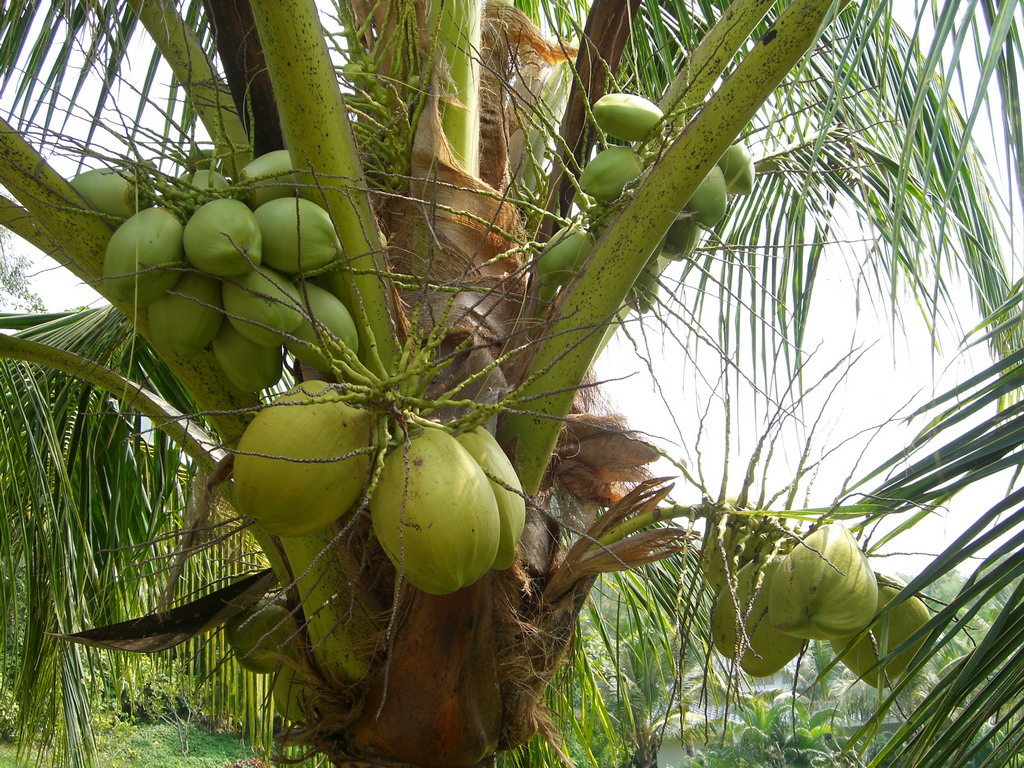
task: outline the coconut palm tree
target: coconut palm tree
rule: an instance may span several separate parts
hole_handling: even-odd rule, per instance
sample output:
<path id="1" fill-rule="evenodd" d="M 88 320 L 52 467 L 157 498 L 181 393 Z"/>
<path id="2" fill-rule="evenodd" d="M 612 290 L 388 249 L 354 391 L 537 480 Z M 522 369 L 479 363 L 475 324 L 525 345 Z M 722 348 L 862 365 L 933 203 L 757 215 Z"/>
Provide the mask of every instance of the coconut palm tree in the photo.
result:
<path id="1" fill-rule="evenodd" d="M 1014 408 L 1021 333 L 1001 214 L 971 138 L 981 113 L 993 105 L 1016 180 L 1024 178 L 1017 80 L 1021 25 L 1019 3 L 943 3 L 900 26 L 888 2 L 479 2 L 282 0 L 11 4 L 0 15 L 5 117 L 0 127 L 0 222 L 105 296 L 110 305 L 69 313 L 3 317 L 1 543 L 0 600 L 23 649 L 17 689 L 24 740 L 51 745 L 55 762 L 87 766 L 93 757 L 85 676 L 100 649 L 184 656 L 209 692 L 211 708 L 269 728 L 276 707 L 279 742 L 339 766 L 393 765 L 552 765 L 564 756 L 560 736 L 578 708 L 566 695 L 576 678 L 583 708 L 602 697 L 574 643 L 574 627 L 598 574 L 647 566 L 650 599 L 632 594 L 631 612 L 684 616 L 685 643 L 706 640 L 707 589 L 693 542 L 708 520 L 705 556 L 737 519 L 781 541 L 791 533 L 777 519 L 846 518 L 875 547 L 877 523 L 909 510 L 893 537 L 975 480 L 1019 461 Z M 817 275 L 843 257 L 878 297 L 911 298 L 934 326 L 967 312 L 951 287 L 966 279 L 994 366 L 929 406 L 939 413 L 899 456 L 836 491 L 836 504 L 810 511 L 798 500 L 818 462 L 805 340 Z M 698 457 L 713 421 L 700 422 L 696 463 L 637 434 L 602 401 L 592 367 L 618 334 L 646 353 L 664 343 L 716 400 L 752 397 L 756 440 L 737 490 Z M 877 760 L 953 766 L 990 735 L 1013 750 L 1020 673 L 1016 591 L 976 652 L 951 672 Z M 915 667 L 944 644 L 976 606 L 1019 576 L 1017 533 L 924 629 Z M 180 234 L 210 203 L 284 198 L 287 216 L 262 227 L 263 263 L 236 213 Z M 1014 492 L 909 586 L 916 592 L 1012 525 L 1001 517 L 1021 504 Z M 806 441 L 789 483 L 775 494 L 767 471 L 794 433 Z M 227 242 L 238 273 L 197 266 L 199 247 Z M 688 486 L 678 499 L 644 468 L 663 454 Z M 977 61 L 978 96 L 958 109 L 958 64 Z M 961 419 L 996 402 L 1007 407 L 979 427 L 959 433 Z M 739 170 L 720 161 L 737 141 L 754 150 Z M 106 169 L 111 195 L 77 176 L 84 169 Z M 973 727 L 972 741 L 936 732 L 959 707 L 957 732 Z M 616 92 L 647 97 L 622 107 L 598 100 Z M 299 229 L 286 240 L 272 259 L 269 232 Z M 214 331 L 182 330 L 213 309 Z M 287 160 L 266 172 L 266 156 L 284 148 Z M 140 77 L 139 50 L 153 51 Z"/>
<path id="2" fill-rule="evenodd" d="M 823 710 L 809 715 L 804 705 L 781 699 L 773 701 L 766 696 L 751 696 L 735 711 L 735 722 L 729 726 L 727 741 L 710 745 L 692 760 L 682 763 L 679 768 L 697 767 L 712 768 L 719 766 L 783 766 L 795 768 L 834 765 L 855 768 L 862 764 L 853 755 L 842 751 L 833 733 L 832 711 Z"/>

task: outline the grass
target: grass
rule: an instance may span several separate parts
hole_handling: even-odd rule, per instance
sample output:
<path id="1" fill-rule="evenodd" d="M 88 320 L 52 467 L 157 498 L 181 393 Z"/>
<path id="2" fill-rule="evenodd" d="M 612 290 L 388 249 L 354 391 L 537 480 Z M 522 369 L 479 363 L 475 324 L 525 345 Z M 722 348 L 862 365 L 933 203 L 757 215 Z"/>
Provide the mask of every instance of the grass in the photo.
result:
<path id="1" fill-rule="evenodd" d="M 173 725 L 159 723 L 127 725 L 112 738 L 104 739 L 101 745 L 102 752 L 99 763 L 104 768 L 224 768 L 239 760 L 255 757 L 250 746 L 227 734 L 211 734 L 194 728 L 189 732 L 187 744 L 188 754 L 183 754 L 182 745 L 178 730 Z M 17 749 L 14 744 L 0 743 L 0 768 L 26 768 L 15 761 Z M 52 762 L 32 763 L 28 768 L 52 768 Z"/>
<path id="2" fill-rule="evenodd" d="M 16 749 L 13 745 L 5 743 L 0 743 L 0 768 L 17 768 L 17 765 L 14 759 L 14 756 Z"/>

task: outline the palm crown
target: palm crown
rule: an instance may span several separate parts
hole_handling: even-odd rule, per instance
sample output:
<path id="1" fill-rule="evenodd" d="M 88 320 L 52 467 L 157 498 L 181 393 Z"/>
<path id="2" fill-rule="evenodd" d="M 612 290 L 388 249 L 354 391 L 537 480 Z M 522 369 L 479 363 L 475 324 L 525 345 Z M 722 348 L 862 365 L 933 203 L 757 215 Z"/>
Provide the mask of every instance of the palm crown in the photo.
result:
<path id="1" fill-rule="evenodd" d="M 435 765 L 548 764 L 559 752 L 559 716 L 572 717 L 571 686 L 649 756 L 654 732 L 633 701 L 615 708 L 573 635 L 594 582 L 613 585 L 628 621 L 594 610 L 595 636 L 611 649 L 624 636 L 633 651 L 611 655 L 642 692 L 666 675 L 672 647 L 701 648 L 708 667 L 722 664 L 710 649 L 710 590 L 733 583 L 741 564 L 793 549 L 795 532 L 843 519 L 870 551 L 875 524 L 903 512 L 895 537 L 971 483 L 1019 463 L 1016 394 L 1021 333 L 1003 215 L 970 137 L 986 108 L 996 103 L 1014 179 L 1021 180 L 1019 4 L 981 2 L 973 15 L 948 2 L 933 13 L 929 45 L 898 24 L 886 3 L 615 3 L 345 2 L 129 3 L 15 4 L 0 17 L 8 116 L 0 128 L 0 222 L 100 291 L 113 306 L 67 313 L 3 316 L 2 453 L 0 551 L 11 578 L 0 582 L 7 632 L 23 649 L 18 686 L 25 735 L 60 718 L 59 754 L 75 764 L 90 762 L 88 673 L 100 663 L 88 646 L 157 652 L 188 642 L 195 673 L 206 676 L 216 710 L 256 716 L 262 699 L 285 719 L 281 743 L 313 748 L 335 764 Z M 758 476 L 771 461 L 774 435 L 799 411 L 806 357 L 802 349 L 817 275 L 843 253 L 829 245 L 866 233 L 857 268 L 879 297 L 912 297 L 932 325 L 964 313 L 951 297 L 953 276 L 966 278 L 994 364 L 924 407 L 933 418 L 900 454 L 840 490 L 828 509 L 801 510 L 796 493 L 815 462 L 804 452 L 791 487 L 774 497 Z M 700 375 L 749 389 L 766 421 L 736 498 L 640 434 L 602 403 L 591 369 L 616 332 L 634 340 L 656 333 L 685 355 L 712 348 L 720 368 Z M 1015 717 L 1000 715 L 1020 698 L 1015 590 L 974 650 L 951 666 L 875 759 L 876 764 L 964 765 L 979 741 L 1015 755 Z M 884 617 L 991 541 L 1003 542 L 957 595 L 890 652 L 918 648 L 850 746 L 862 744 L 913 679 L 990 597 L 1018 580 L 1017 490 L 988 512 L 902 591 Z M 957 108 L 955 66 L 943 73 L 945 46 L 977 53 L 978 98 Z M 137 35 L 152 40 L 152 65 L 133 93 L 118 88 Z M 69 177 L 85 168 L 112 168 L 119 209 Z M 700 499 L 676 499 L 646 468 L 663 454 Z M 248 624 L 274 645 L 266 657 L 241 649 Z M 750 148 L 749 171 L 721 161 L 736 143 Z M 91 76 L 103 82 L 94 104 L 81 103 Z M 231 245 L 200 263 L 199 250 L 225 238 Z M 102 659 L 121 674 L 133 661 L 115 653 Z M 284 148 L 285 165 L 258 165 Z M 1000 408 L 966 431 L 963 420 Z M 729 537 L 755 534 L 753 549 Z M 271 675 L 251 673 L 269 657 Z"/>

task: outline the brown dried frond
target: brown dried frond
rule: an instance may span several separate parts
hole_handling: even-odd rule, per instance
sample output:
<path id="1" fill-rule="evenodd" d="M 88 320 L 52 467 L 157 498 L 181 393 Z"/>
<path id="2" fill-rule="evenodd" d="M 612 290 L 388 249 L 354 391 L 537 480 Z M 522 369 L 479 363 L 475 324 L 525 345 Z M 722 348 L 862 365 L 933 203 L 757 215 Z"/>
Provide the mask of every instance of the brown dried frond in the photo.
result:
<path id="1" fill-rule="evenodd" d="M 637 533 L 605 546 L 597 543 L 606 534 L 636 516 L 654 511 L 670 492 L 673 486 L 662 477 L 644 481 L 613 505 L 586 530 L 549 573 L 543 596 L 544 601 L 557 603 L 581 581 L 586 583 L 599 573 L 620 570 L 624 570 L 670 556 L 682 550 L 681 540 L 690 536 L 688 531 L 678 528 L 662 528 Z"/>
<path id="2" fill-rule="evenodd" d="M 687 529 L 676 527 L 668 527 L 642 531 L 596 550 L 587 551 L 577 562 L 573 569 L 578 574 L 594 574 L 628 570 L 637 566 L 658 561 L 679 553 L 686 547 L 685 541 L 692 536 Z"/>
<path id="3" fill-rule="evenodd" d="M 428 99 L 419 121 L 413 149 L 409 195 L 389 200 L 385 217 L 388 234 L 388 262 L 393 271 L 423 278 L 423 289 L 401 291 L 403 303 L 418 306 L 420 330 L 445 328 L 448 335 L 438 352 L 440 357 L 453 356 L 447 370 L 436 382 L 431 397 L 492 366 L 516 318 L 524 290 L 518 254 L 512 249 L 524 240 L 523 226 L 518 209 L 495 190 L 460 167 L 445 139 L 438 114 L 438 99 L 436 92 Z M 503 373 L 496 369 L 473 391 L 463 391 L 460 396 L 495 402 L 509 390 Z"/>
<path id="4" fill-rule="evenodd" d="M 480 178 L 500 191 L 507 188 L 509 177 L 509 141 L 513 131 L 522 131 L 522 122 L 517 115 L 517 109 L 528 110 L 535 108 L 540 89 L 548 69 L 576 55 L 576 47 L 548 41 L 528 17 L 509 3 L 492 2 L 485 5 L 481 36 L 481 73 Z"/>
<path id="5" fill-rule="evenodd" d="M 472 282 L 485 277 L 504 278 L 518 267 L 518 258 L 494 261 L 515 245 L 523 234 L 518 211 L 513 204 L 503 199 L 497 190 L 463 170 L 450 149 L 440 123 L 437 91 L 427 101 L 419 120 L 412 150 L 410 196 L 406 201 L 405 211 L 421 219 L 426 227 L 427 243 L 436 254 L 428 276 L 433 283 Z M 391 253 L 397 264 L 422 256 L 424 243 L 413 240 L 409 254 Z M 401 237 L 402 231 L 413 229 L 415 222 L 402 218 L 400 231 L 392 230 L 392 235 Z M 409 274 L 427 275 L 422 264 L 410 263 Z M 444 263 L 451 258 L 455 263 Z"/>
<path id="6" fill-rule="evenodd" d="M 574 622 L 553 624 L 550 612 L 537 615 L 534 610 L 538 605 L 532 591 L 532 578 L 517 564 L 512 568 L 495 574 L 494 606 L 495 628 L 498 641 L 498 662 L 500 686 L 504 714 L 498 750 L 515 749 L 538 732 L 558 751 L 561 744 L 559 731 L 543 701 L 545 691 L 552 678 L 568 657 L 572 639 Z"/>
<path id="7" fill-rule="evenodd" d="M 191 486 L 192 493 L 187 502 L 185 518 L 185 529 L 180 535 L 176 553 L 170 566 L 166 583 L 157 604 L 157 611 L 167 610 L 174 601 L 178 583 L 183 572 L 187 560 L 199 550 L 203 549 L 213 538 L 210 522 L 223 502 L 213 494 L 213 485 L 217 472 L 224 465 L 224 460 L 215 467 L 213 475 L 209 475 L 201 469 L 196 468 Z"/>
<path id="8" fill-rule="evenodd" d="M 660 453 L 649 444 L 636 437 L 636 433 L 626 427 L 624 418 L 618 414 L 580 413 L 568 418 L 559 436 L 555 451 L 555 461 L 552 468 L 553 477 L 570 493 L 578 499 L 607 507 L 621 499 L 628 491 L 630 486 L 650 476 L 644 466 L 660 458 Z"/>

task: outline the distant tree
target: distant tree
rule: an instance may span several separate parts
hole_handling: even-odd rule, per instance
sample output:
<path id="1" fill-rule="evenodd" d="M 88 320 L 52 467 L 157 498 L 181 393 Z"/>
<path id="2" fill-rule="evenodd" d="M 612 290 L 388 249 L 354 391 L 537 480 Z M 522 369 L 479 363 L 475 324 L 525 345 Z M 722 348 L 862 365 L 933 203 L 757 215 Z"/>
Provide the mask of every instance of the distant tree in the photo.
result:
<path id="1" fill-rule="evenodd" d="M 11 233 L 0 227 L 0 311 L 6 310 L 40 311 L 44 308 L 41 299 L 31 289 L 26 272 L 30 263 L 24 254 L 13 250 Z"/>

